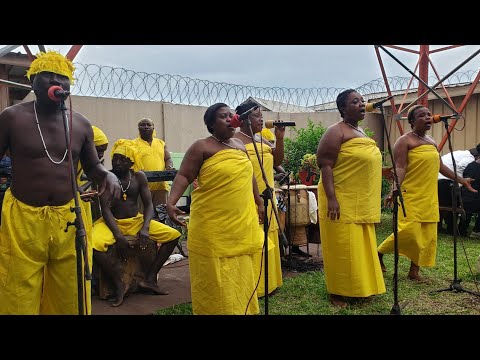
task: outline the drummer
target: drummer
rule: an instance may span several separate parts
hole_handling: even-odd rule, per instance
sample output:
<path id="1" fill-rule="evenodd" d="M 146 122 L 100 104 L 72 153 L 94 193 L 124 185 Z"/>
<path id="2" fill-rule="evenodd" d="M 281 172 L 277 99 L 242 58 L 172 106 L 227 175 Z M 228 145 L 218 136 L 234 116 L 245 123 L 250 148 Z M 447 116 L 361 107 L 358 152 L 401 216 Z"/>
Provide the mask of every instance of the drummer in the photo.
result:
<path id="1" fill-rule="evenodd" d="M 137 285 L 142 289 L 158 295 L 164 295 L 169 294 L 157 286 L 157 274 L 173 251 L 181 234 L 176 230 L 152 219 L 154 212 L 146 175 L 141 171 L 135 172 L 132 168 L 135 162 L 140 162 L 136 148 L 131 140 L 119 139 L 114 145 L 112 151 L 112 171 L 118 178 L 122 192 L 121 198 L 108 202 L 102 196 L 100 199 L 103 217 L 96 221 L 93 228 L 93 236 L 94 260 L 111 280 L 115 289 L 115 297 L 111 306 L 121 306 L 128 287 L 122 280 L 122 274 L 118 262 L 122 260 L 127 261 L 127 251 L 130 246 L 125 236 L 137 236 L 142 250 L 146 249 L 149 239 L 161 244 L 154 260 L 147 272 L 145 278 Z M 107 254 L 108 247 L 116 243 L 116 249 L 119 257 L 112 257 Z M 140 197 L 144 207 L 144 215 L 139 213 L 137 203 Z"/>

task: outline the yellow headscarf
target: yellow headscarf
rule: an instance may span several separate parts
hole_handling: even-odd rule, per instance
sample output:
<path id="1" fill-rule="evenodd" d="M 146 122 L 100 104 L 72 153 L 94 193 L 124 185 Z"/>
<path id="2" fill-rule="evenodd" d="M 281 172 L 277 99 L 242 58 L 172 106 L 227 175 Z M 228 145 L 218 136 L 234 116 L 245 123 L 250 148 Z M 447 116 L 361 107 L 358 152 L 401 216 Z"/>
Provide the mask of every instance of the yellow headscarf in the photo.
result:
<path id="1" fill-rule="evenodd" d="M 102 130 L 97 127 L 92 125 L 94 136 L 94 142 L 95 146 L 99 146 L 103 145 L 108 144 L 108 139 Z"/>
<path id="2" fill-rule="evenodd" d="M 131 168 L 135 171 L 138 171 L 143 168 L 140 157 L 135 144 L 132 140 L 124 139 L 118 139 L 114 144 L 111 153 L 111 158 L 115 154 L 119 154 L 124 156 L 130 159 L 134 163 Z"/>
<path id="3" fill-rule="evenodd" d="M 62 55 L 58 52 L 52 50 L 45 52 L 40 52 L 36 55 L 36 59 L 32 62 L 28 71 L 26 75 L 29 80 L 31 76 L 42 72 L 50 72 L 65 76 L 69 78 L 72 85 L 74 83 L 74 79 L 73 75 L 75 68 L 73 64 L 69 59 Z"/>

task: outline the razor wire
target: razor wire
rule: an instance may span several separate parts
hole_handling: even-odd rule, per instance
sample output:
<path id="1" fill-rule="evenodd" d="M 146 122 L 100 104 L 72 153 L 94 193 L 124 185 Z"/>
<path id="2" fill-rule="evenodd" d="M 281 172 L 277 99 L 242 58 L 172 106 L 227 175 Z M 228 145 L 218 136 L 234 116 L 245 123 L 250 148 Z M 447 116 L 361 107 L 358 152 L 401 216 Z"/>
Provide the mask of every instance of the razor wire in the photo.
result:
<path id="1" fill-rule="evenodd" d="M 76 69 L 76 82 L 71 88 L 74 95 L 150 101 L 159 101 L 186 105 L 209 106 L 220 101 L 231 106 L 236 106 L 251 97 L 262 103 L 272 111 L 293 112 L 334 111 L 336 107 L 335 101 L 338 94 L 347 88 L 324 87 L 316 88 L 259 87 L 257 86 L 241 85 L 190 78 L 186 76 L 140 72 L 121 68 L 91 64 L 75 63 Z M 383 78 L 378 78 L 356 88 L 367 100 L 379 94 L 386 93 L 386 88 Z M 464 72 L 458 72 L 449 77 L 443 84 L 448 85 L 467 84 L 472 82 L 478 72 L 472 70 Z M 412 78 L 395 76 L 387 78 L 391 92 L 405 90 Z M 418 88 L 418 79 L 413 79 L 409 89 Z M 428 83 L 432 85 L 438 81 L 437 77 L 431 76 Z"/>

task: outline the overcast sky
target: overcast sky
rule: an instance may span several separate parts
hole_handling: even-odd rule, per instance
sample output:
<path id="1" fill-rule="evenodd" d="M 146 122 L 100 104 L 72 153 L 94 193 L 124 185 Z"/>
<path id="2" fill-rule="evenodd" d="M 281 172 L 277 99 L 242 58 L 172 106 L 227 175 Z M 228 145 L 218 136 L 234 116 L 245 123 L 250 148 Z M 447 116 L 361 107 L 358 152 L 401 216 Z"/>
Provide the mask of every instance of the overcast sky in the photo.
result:
<path id="1" fill-rule="evenodd" d="M 308 88 L 317 87 L 356 88 L 370 81 L 381 77 L 380 68 L 373 45 L 104 45 L 84 45 L 74 61 L 86 64 L 109 65 L 139 72 L 178 75 L 199 79 L 241 85 L 250 85 L 262 87 Z M 480 48 L 478 45 L 468 45 L 455 49 L 430 55 L 440 75 L 445 75 Z M 387 76 L 410 76 L 408 72 L 380 48 L 381 55 L 385 65 Z M 418 59 L 418 55 L 387 48 L 387 50 L 412 71 Z M 459 71 L 480 69 L 480 55 L 477 56 Z M 48 49 L 58 50 L 65 55 L 71 45 L 44 45 Z M 30 45 L 31 50 L 36 53 L 39 48 L 35 45 Z M 418 50 L 418 45 L 406 46 Z M 431 50 L 442 46 L 431 45 Z M 23 51 L 22 47 L 13 51 Z"/>

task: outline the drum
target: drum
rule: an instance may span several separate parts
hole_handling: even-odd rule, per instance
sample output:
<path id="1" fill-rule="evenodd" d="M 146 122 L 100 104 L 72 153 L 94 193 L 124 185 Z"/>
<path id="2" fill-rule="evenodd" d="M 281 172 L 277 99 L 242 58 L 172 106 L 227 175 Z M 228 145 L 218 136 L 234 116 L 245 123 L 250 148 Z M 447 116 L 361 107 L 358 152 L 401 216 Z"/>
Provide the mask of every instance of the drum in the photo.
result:
<path id="1" fill-rule="evenodd" d="M 149 240 L 146 250 L 140 249 L 137 238 L 132 236 L 125 236 L 132 247 L 128 249 L 128 256 L 127 261 L 122 261 L 116 251 L 116 245 L 109 246 L 106 253 L 111 260 L 111 262 L 118 264 L 120 266 L 122 273 L 122 282 L 126 285 L 128 294 L 138 291 L 138 283 L 143 280 L 149 268 L 155 259 L 158 247 L 156 242 Z M 99 297 L 102 299 L 106 299 L 109 297 L 115 295 L 109 278 L 105 276 L 101 270 L 99 272 L 99 285 L 98 283 Z"/>
<path id="2" fill-rule="evenodd" d="M 311 223 L 307 228 L 307 234 L 308 242 L 311 243 L 319 244 L 321 243 L 320 239 L 319 222 L 318 220 L 316 224 Z M 313 192 L 315 196 L 318 205 L 318 187 L 317 185 L 313 185 L 311 186 L 307 186 L 307 190 Z M 317 219 L 319 219 L 318 213 L 318 209 L 317 212 Z"/>
<path id="3" fill-rule="evenodd" d="M 307 186 L 303 185 L 291 185 L 289 186 L 282 186 L 281 189 L 289 192 L 289 202 L 287 199 L 287 206 L 289 206 L 289 212 L 288 216 L 289 220 L 289 226 L 295 227 L 304 226 L 308 225 L 310 223 L 309 212 L 309 203 L 308 199 Z"/>
<path id="4" fill-rule="evenodd" d="M 307 244 L 308 241 L 307 236 L 307 231 L 305 226 L 292 226 L 288 228 L 290 229 L 289 239 L 291 239 L 292 245 L 302 246 Z"/>

